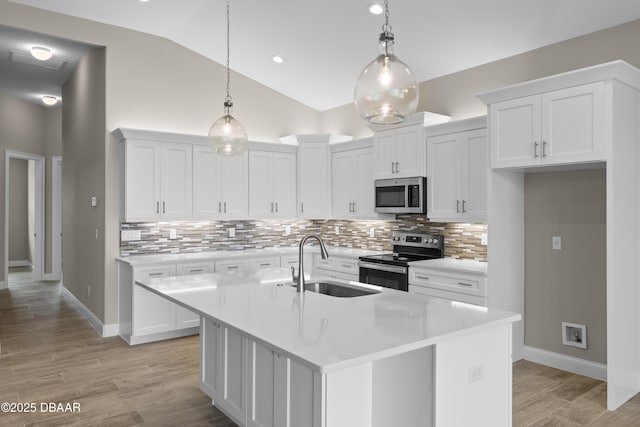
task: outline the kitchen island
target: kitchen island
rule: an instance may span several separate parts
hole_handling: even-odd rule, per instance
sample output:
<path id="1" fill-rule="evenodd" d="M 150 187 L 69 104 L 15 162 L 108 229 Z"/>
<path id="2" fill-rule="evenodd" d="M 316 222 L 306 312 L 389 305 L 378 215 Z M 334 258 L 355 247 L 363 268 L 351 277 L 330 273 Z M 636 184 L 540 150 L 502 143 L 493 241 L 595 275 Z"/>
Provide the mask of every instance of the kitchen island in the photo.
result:
<path id="1" fill-rule="evenodd" d="M 291 273 L 287 269 L 275 268 L 249 274 L 208 274 L 147 280 L 136 284 L 199 314 L 201 318 L 201 389 L 211 397 L 214 404 L 241 426 L 303 426 L 324 427 L 347 426 L 443 426 L 474 425 L 511 426 L 511 324 L 521 319 L 519 314 L 369 286 L 379 293 L 351 298 L 341 298 L 307 291 L 299 295 L 291 285 Z"/>

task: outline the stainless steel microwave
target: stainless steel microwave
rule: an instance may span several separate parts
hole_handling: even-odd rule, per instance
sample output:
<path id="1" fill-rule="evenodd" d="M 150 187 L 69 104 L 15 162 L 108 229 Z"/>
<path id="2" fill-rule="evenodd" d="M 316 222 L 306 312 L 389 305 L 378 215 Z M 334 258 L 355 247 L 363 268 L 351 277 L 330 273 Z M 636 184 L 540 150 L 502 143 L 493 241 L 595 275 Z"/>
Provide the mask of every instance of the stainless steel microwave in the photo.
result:
<path id="1" fill-rule="evenodd" d="M 426 177 L 410 177 L 408 178 L 401 178 L 383 179 L 375 180 L 375 211 L 381 213 L 393 213 L 397 214 L 404 213 L 426 213 Z"/>

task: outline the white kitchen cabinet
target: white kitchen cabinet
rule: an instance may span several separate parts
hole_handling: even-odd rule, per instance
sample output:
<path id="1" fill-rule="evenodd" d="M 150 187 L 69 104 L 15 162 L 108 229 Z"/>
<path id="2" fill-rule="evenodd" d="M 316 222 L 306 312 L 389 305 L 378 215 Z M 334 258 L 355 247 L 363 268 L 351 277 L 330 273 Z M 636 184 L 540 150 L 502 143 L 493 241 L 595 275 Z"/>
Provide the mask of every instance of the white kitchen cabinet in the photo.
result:
<path id="1" fill-rule="evenodd" d="M 489 106 L 491 133 L 491 169 L 506 168 L 536 167 L 543 165 L 557 165 L 594 162 L 605 160 L 605 97 L 604 82 L 595 82 L 494 103 Z"/>
<path id="2" fill-rule="evenodd" d="M 332 147 L 333 151 L 332 156 L 332 210 L 334 218 L 360 219 L 377 218 L 374 209 L 374 183 L 372 163 L 373 157 L 373 150 L 368 140 L 357 141 L 358 145 L 346 145 L 351 143 L 340 144 L 345 147 L 336 148 Z M 358 147 L 353 149 L 347 149 L 350 147 Z"/>
<path id="3" fill-rule="evenodd" d="M 438 268 L 430 268 L 426 265 L 412 265 L 409 269 L 409 292 L 424 295 L 441 298 L 483 306 L 487 306 L 488 288 L 486 273 L 477 271 L 462 271 L 454 269 Z M 465 261 L 456 261 L 460 265 L 464 265 Z M 470 260 L 470 263 L 476 263 Z"/>
<path id="4" fill-rule="evenodd" d="M 232 329 L 208 319 L 203 319 L 201 327 L 201 373 L 200 386 L 203 391 L 213 399 L 214 403 L 228 415 L 242 424 L 246 424 L 247 402 L 247 338 Z"/>
<path id="5" fill-rule="evenodd" d="M 193 218 L 212 219 L 219 217 L 217 190 L 217 179 L 216 156 L 208 145 L 193 145 Z"/>
<path id="6" fill-rule="evenodd" d="M 446 221 L 485 222 L 487 217 L 487 194 L 488 152 L 486 130 L 486 118 L 481 117 L 435 126 L 428 131 L 434 136 L 427 136 L 427 158 L 428 162 L 427 175 L 428 192 L 427 217 L 431 220 Z"/>
<path id="7" fill-rule="evenodd" d="M 245 152 L 237 156 L 216 156 L 216 179 L 217 209 L 219 218 L 228 219 L 246 219 L 248 214 L 248 154 Z"/>
<path id="8" fill-rule="evenodd" d="M 314 274 L 346 280 L 350 280 L 359 281 L 359 257 L 331 256 L 323 260 L 320 254 L 313 254 L 313 269 Z"/>
<path id="9" fill-rule="evenodd" d="M 199 315 L 191 311 L 180 306 L 176 306 L 176 329 L 194 328 L 199 327 L 200 317 Z M 178 264 L 177 267 L 177 276 L 191 275 L 214 273 L 213 263 L 204 261 L 206 262 L 198 262 Z"/>
<path id="10" fill-rule="evenodd" d="M 375 179 L 422 176 L 426 175 L 426 143 L 424 133 L 424 124 L 420 123 L 413 125 L 376 132 L 374 135 L 374 158 L 375 170 L 374 175 Z"/>
<path id="11" fill-rule="evenodd" d="M 329 139 L 325 141 L 299 142 L 297 158 L 298 208 L 298 217 L 310 219 L 325 219 L 331 217 L 331 159 L 329 147 Z"/>
<path id="12" fill-rule="evenodd" d="M 295 152 L 280 152 L 260 151 L 256 150 L 249 153 L 249 215 L 255 218 L 295 218 L 296 214 L 296 157 Z M 292 148 L 285 145 L 287 149 Z"/>
<path id="13" fill-rule="evenodd" d="M 192 216 L 192 146 L 187 144 L 151 141 L 147 140 L 127 139 L 123 145 L 124 176 L 122 180 L 122 218 L 126 221 L 132 221 L 185 218 Z"/>
<path id="14" fill-rule="evenodd" d="M 132 321 L 132 332 L 133 336 L 138 336 L 168 332 L 175 329 L 176 321 L 176 305 L 165 298 L 159 296 L 135 284 L 132 293 L 133 316 Z M 176 272 L 175 266 L 168 266 L 164 267 L 154 267 L 135 269 L 135 280 L 147 280 L 155 278 L 174 276 Z"/>
<path id="15" fill-rule="evenodd" d="M 270 268 L 280 267 L 280 256 L 269 256 L 267 257 L 263 257 L 249 258 L 247 261 L 249 271 L 258 271 L 263 269 Z"/>

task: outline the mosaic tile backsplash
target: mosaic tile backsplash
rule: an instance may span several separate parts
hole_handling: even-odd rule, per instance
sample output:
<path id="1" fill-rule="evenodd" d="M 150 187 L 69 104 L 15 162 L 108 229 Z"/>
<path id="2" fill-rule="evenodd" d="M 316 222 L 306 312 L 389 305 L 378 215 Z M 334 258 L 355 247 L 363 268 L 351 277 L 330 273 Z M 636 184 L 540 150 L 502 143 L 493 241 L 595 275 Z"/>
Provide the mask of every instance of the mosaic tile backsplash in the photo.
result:
<path id="1" fill-rule="evenodd" d="M 481 233 L 487 233 L 487 224 L 434 223 L 419 215 L 398 215 L 396 220 L 253 220 L 231 221 L 186 221 L 143 223 L 121 223 L 121 230 L 141 230 L 141 240 L 121 242 L 120 249 L 121 256 L 229 250 L 237 250 L 295 246 L 305 234 L 316 233 L 321 235 L 327 245 L 351 248 L 391 251 L 393 247 L 390 243 L 391 235 L 393 230 L 414 231 L 435 234 L 443 234 L 445 238 L 445 256 L 454 258 L 487 261 L 487 247 L 481 244 Z M 176 239 L 169 239 L 169 229 L 176 229 Z M 235 237 L 229 237 L 230 228 L 235 228 Z M 286 227 L 290 227 L 290 235 L 284 236 Z M 370 237 L 370 228 L 374 228 L 375 237 Z M 338 226 L 339 233 L 335 234 Z"/>

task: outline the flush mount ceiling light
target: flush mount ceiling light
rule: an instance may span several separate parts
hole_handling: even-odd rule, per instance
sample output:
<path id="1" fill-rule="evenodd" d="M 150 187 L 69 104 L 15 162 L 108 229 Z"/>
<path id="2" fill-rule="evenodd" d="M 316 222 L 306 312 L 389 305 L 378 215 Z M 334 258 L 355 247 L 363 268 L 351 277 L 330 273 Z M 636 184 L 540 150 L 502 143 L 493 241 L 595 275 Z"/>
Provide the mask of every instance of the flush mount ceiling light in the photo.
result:
<path id="1" fill-rule="evenodd" d="M 52 58 L 53 55 L 50 49 L 43 47 L 36 46 L 31 48 L 30 52 L 33 57 L 41 61 L 46 61 Z"/>
<path id="2" fill-rule="evenodd" d="M 272 57 L 273 62 L 280 64 L 282 64 L 284 62 L 284 58 L 280 56 L 277 55 Z"/>
<path id="3" fill-rule="evenodd" d="M 58 103 L 58 98 L 54 96 L 46 95 L 44 96 L 42 96 L 42 101 L 45 105 L 52 106 Z"/>
<path id="4" fill-rule="evenodd" d="M 247 134 L 244 128 L 231 114 L 231 109 L 233 105 L 230 93 L 230 68 L 229 63 L 230 45 L 229 41 L 230 35 L 230 25 L 229 0 L 227 0 L 226 5 L 227 30 L 226 37 L 226 69 L 227 73 L 226 88 L 226 95 L 224 104 L 224 115 L 214 123 L 209 130 L 209 139 L 211 147 L 217 154 L 230 156 L 242 154 L 247 140 Z"/>
<path id="5" fill-rule="evenodd" d="M 370 3 L 368 7 L 370 13 L 371 13 L 375 15 L 379 15 L 383 13 L 384 12 L 384 8 L 378 3 Z"/>
<path id="6" fill-rule="evenodd" d="M 380 54 L 377 58 L 366 66 L 357 79 L 354 94 L 354 101 L 357 112 L 368 124 L 376 124 L 389 125 L 403 122 L 417 110 L 419 91 L 415 76 L 409 67 L 393 54 L 394 36 L 389 21 L 389 13 L 388 0 L 384 0 L 385 20 L 379 39 Z"/>

